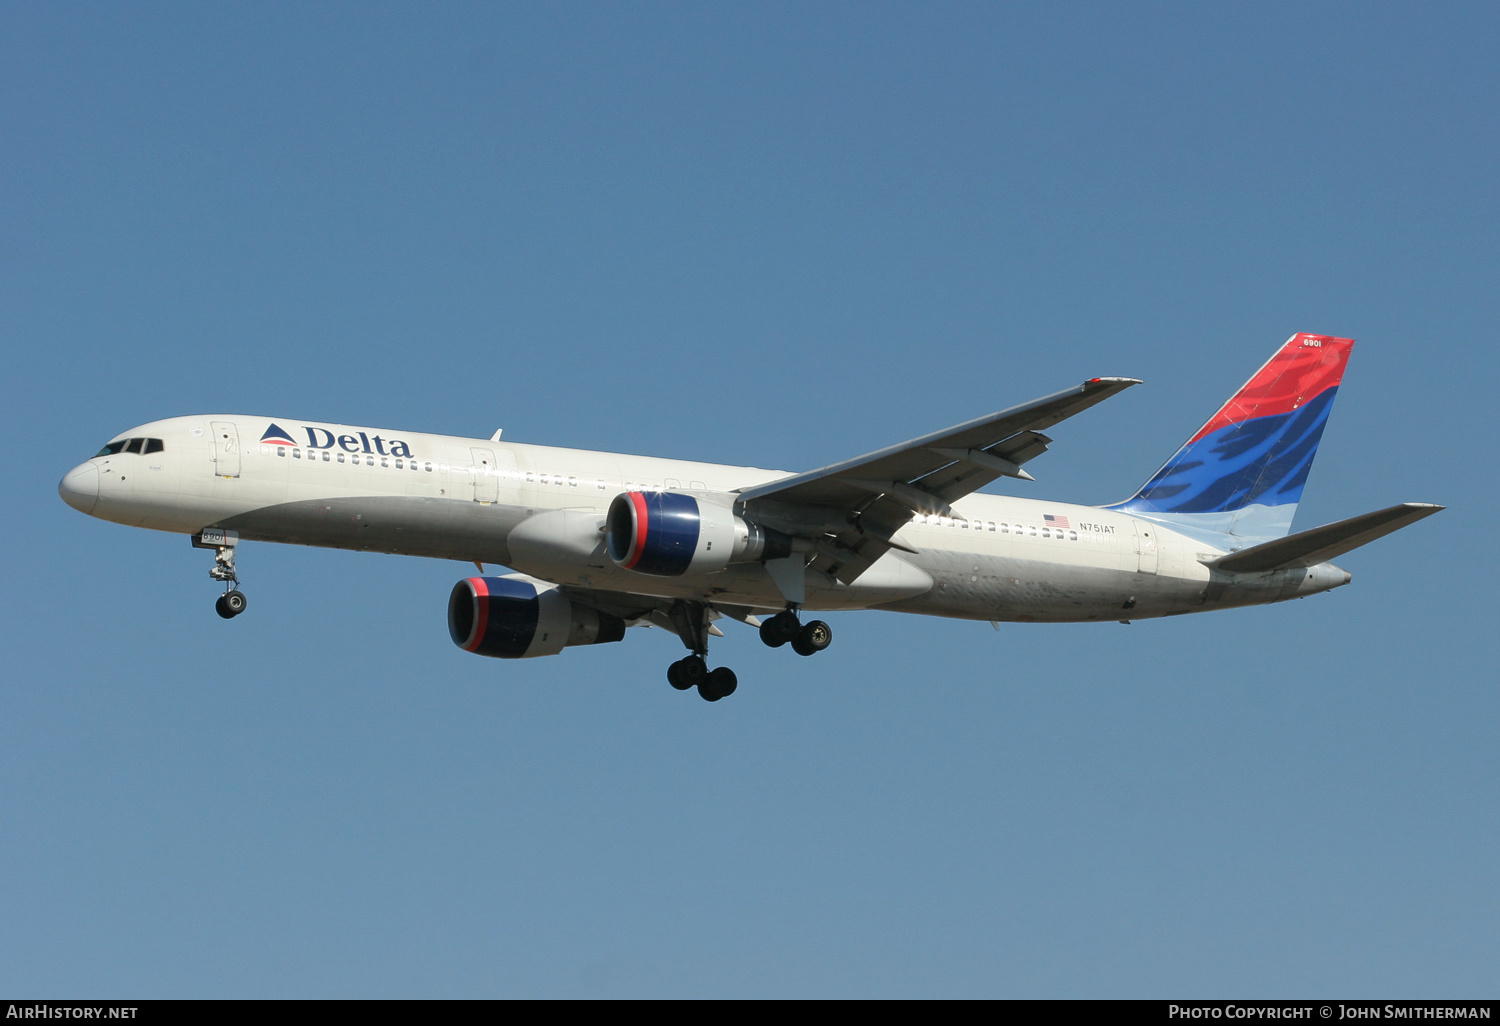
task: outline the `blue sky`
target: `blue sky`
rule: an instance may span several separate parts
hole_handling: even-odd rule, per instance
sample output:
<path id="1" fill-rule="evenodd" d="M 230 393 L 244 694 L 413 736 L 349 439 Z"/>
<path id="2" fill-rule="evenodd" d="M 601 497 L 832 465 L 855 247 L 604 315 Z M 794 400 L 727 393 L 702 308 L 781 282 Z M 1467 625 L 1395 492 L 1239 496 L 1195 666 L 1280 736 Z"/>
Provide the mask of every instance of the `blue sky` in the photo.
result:
<path id="1" fill-rule="evenodd" d="M 1500 824 L 1493 477 L 1486 464 L 1496 375 L 1497 14 L 1485 5 L 859 5 L 7 5 L 0 9 L 0 417 L 11 444 L 1 551 L 0 992 L 46 996 L 1469 996 L 1492 993 L 1500 951 Z M 734 698 L 711 706 L 664 683 L 679 643 L 658 630 L 524 664 L 477 659 L 450 644 L 442 617 L 461 564 L 256 544 L 239 556 L 251 611 L 231 624 L 214 616 L 207 555 L 176 538 L 82 518 L 56 498 L 57 479 L 116 432 L 158 417 L 214 411 L 329 420 L 805 470 L 1105 374 L 1147 382 L 1062 426 L 1023 494 L 1099 504 L 1126 497 L 1293 331 L 1359 339 L 1297 519 L 1304 528 L 1409 499 L 1449 505 L 1442 515 L 1344 558 L 1352 586 L 1281 606 L 1133 624 L 1000 627 L 874 613 L 833 615 L 834 647 L 802 661 L 731 625 L 714 651 L 742 680 Z"/>

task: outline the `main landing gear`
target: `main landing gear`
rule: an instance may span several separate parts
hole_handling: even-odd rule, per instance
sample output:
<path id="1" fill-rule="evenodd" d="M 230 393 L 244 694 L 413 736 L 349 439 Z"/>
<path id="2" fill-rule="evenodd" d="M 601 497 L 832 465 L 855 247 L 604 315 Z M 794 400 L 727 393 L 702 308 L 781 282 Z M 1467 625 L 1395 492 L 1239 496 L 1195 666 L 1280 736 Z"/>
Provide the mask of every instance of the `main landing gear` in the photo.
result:
<path id="1" fill-rule="evenodd" d="M 696 687 L 704 700 L 714 702 L 731 694 L 737 689 L 737 677 L 727 666 L 709 670 L 706 663 L 709 616 L 709 606 L 704 603 L 678 600 L 669 610 L 669 618 L 691 654 L 671 664 L 667 671 L 668 682 L 678 690 L 685 691 Z"/>
<path id="2" fill-rule="evenodd" d="M 678 600 L 667 613 L 673 627 L 691 652 L 667 668 L 667 678 L 672 687 L 684 691 L 696 688 L 703 699 L 713 702 L 732 694 L 737 688 L 737 676 L 727 667 L 709 669 L 706 663 L 710 608 L 707 603 Z M 803 625 L 794 606 L 761 622 L 759 630 L 763 642 L 773 648 L 789 644 L 800 655 L 809 656 L 826 649 L 832 642 L 832 630 L 826 622 L 816 619 Z"/>
<path id="3" fill-rule="evenodd" d="M 733 693 L 737 687 L 737 677 L 727 666 L 708 670 L 704 656 L 694 653 L 669 665 L 667 672 L 667 680 L 674 688 L 685 691 L 695 687 L 706 701 L 716 701 Z"/>
<path id="4" fill-rule="evenodd" d="M 211 579 L 224 583 L 226 591 L 216 600 L 215 609 L 219 616 L 230 620 L 247 609 L 247 598 L 238 588 L 238 581 L 235 563 L 235 550 L 237 539 L 235 532 L 218 529 L 205 529 L 191 537 L 194 548 L 212 548 L 215 552 L 215 563 L 209 572 Z"/>
<path id="5" fill-rule="evenodd" d="M 777 648 L 789 643 L 799 655 L 810 656 L 827 648 L 832 642 L 832 630 L 825 621 L 813 620 L 804 625 L 799 619 L 795 610 L 790 608 L 767 619 L 760 627 L 761 640 L 769 647 Z"/>

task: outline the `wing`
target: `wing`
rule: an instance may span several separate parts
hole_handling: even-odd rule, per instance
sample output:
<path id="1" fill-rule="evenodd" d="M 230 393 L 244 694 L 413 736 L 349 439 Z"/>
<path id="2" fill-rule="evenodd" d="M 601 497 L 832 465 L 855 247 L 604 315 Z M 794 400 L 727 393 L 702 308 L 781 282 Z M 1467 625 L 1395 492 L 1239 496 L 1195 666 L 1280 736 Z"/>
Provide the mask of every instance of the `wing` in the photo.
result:
<path id="1" fill-rule="evenodd" d="M 837 464 L 740 491 L 738 502 L 761 522 L 800 537 L 815 538 L 816 556 L 811 566 L 846 582 L 852 581 L 893 546 L 891 538 L 915 513 L 952 515 L 951 503 L 1004 475 L 1031 479 L 1021 465 L 1045 451 L 1051 440 L 1039 432 L 1139 382 L 1129 378 L 1093 378 L 1073 388 Z"/>
<path id="2" fill-rule="evenodd" d="M 684 636 L 684 626 L 673 619 L 673 607 L 682 605 L 677 600 L 626 592 L 586 588 L 574 585 L 564 585 L 559 589 L 573 601 L 621 618 L 630 626 L 655 626 L 676 634 L 690 644 L 692 639 Z M 706 632 L 714 636 L 723 637 L 722 631 L 711 622 L 723 615 L 755 627 L 760 627 L 760 620 L 749 607 L 715 602 L 707 606 Z"/>

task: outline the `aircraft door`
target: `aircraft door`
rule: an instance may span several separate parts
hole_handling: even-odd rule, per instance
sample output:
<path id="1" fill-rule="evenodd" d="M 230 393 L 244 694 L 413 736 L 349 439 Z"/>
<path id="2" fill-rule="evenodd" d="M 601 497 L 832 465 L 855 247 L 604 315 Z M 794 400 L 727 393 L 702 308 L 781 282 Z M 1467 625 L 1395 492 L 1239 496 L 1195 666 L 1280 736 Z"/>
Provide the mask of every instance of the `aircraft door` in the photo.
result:
<path id="1" fill-rule="evenodd" d="M 496 458 L 492 450 L 480 448 L 471 448 L 473 467 L 471 474 L 473 485 L 473 501 L 491 503 L 498 502 L 499 494 L 499 478 Z"/>
<path id="2" fill-rule="evenodd" d="M 239 443 L 236 424 L 229 422 L 211 422 L 214 445 L 214 474 L 219 477 L 236 478 L 240 476 L 241 461 Z"/>
<path id="3" fill-rule="evenodd" d="M 1139 562 L 1138 567 L 1140 573 L 1153 574 L 1158 573 L 1159 553 L 1156 535 L 1157 530 L 1154 525 L 1137 520 L 1134 525 Z"/>
<path id="4" fill-rule="evenodd" d="M 500 449 L 494 452 L 497 488 L 499 491 L 500 501 L 513 504 L 518 502 L 517 473 L 517 463 L 514 451 L 509 449 Z"/>

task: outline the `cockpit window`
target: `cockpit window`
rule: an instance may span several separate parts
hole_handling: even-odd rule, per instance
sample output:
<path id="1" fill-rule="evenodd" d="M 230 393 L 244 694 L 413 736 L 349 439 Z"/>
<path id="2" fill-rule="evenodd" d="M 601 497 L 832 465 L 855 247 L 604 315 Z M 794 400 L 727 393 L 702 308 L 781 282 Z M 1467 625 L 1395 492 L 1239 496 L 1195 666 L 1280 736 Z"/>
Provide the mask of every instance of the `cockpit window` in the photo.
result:
<path id="1" fill-rule="evenodd" d="M 132 439 L 120 440 L 109 443 L 96 454 L 96 458 L 124 453 L 137 454 L 151 454 L 165 451 L 163 439 L 151 438 L 134 438 Z"/>

